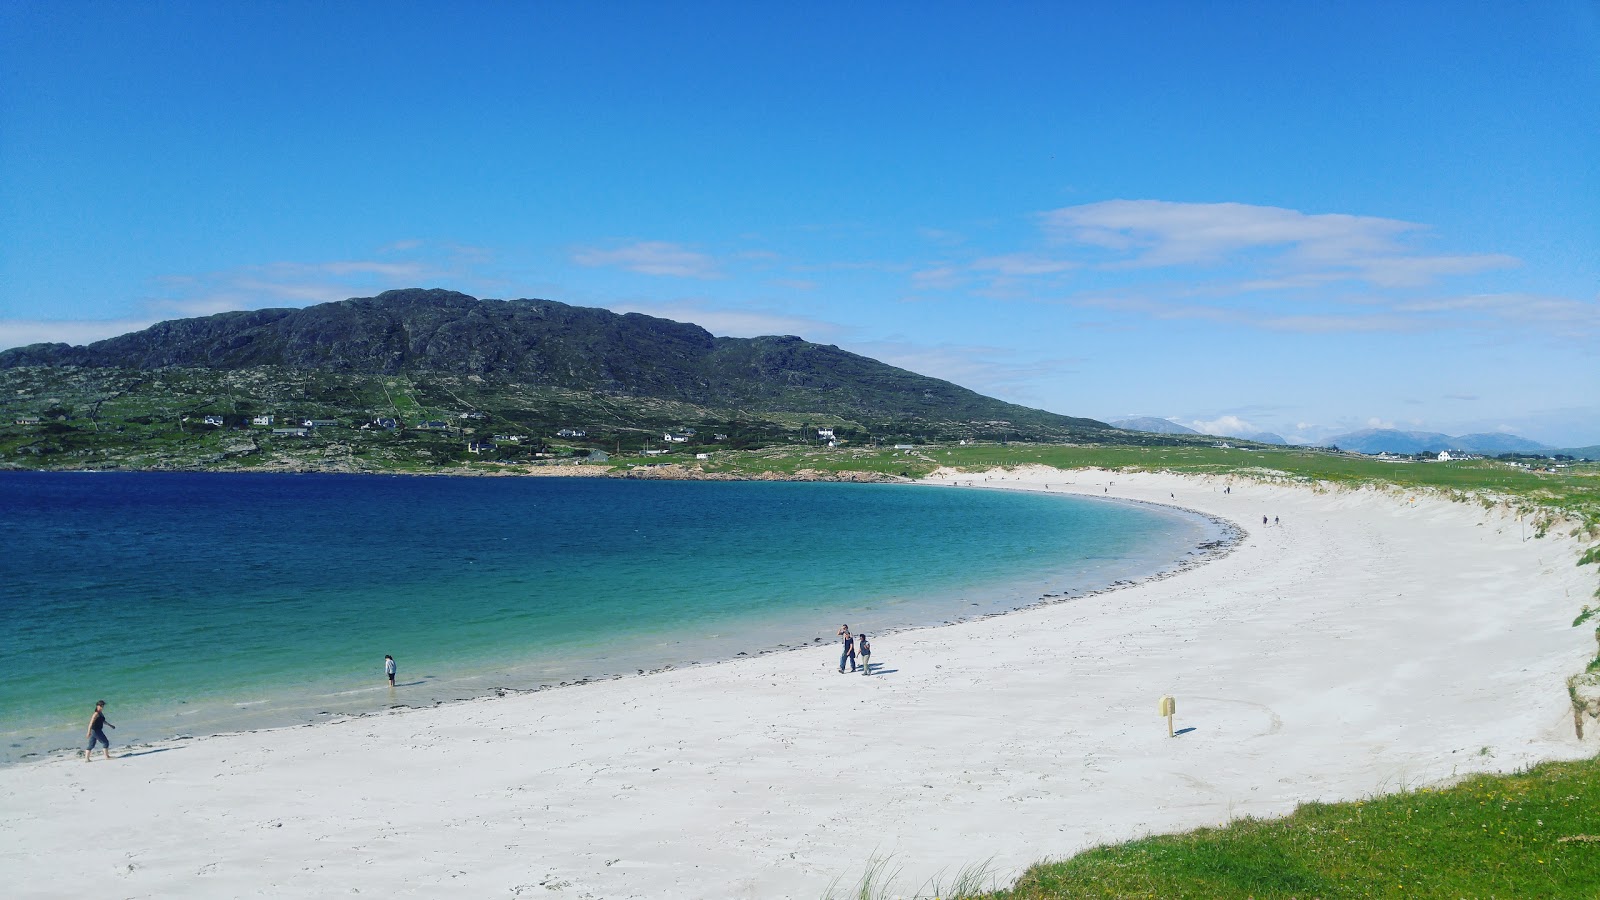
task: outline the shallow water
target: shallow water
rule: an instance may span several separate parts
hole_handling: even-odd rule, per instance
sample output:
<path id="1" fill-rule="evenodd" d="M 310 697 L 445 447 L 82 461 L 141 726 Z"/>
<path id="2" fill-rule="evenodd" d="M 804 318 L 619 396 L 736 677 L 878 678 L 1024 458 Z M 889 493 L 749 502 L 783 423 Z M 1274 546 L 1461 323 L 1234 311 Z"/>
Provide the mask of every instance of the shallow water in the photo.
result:
<path id="1" fill-rule="evenodd" d="M 1079 594 L 1174 567 L 1221 533 L 1215 523 L 1181 511 L 1076 498 L 905 485 L 175 473 L 0 473 L 0 660 L 0 759 L 9 761 L 78 743 L 95 699 L 106 698 L 116 744 L 284 724 L 489 693 L 496 688 L 526 689 L 829 641 L 840 622 L 871 632 L 1029 606 L 1046 594 Z M 385 652 L 399 660 L 399 686 L 391 692 L 381 674 Z M 893 652 L 891 639 L 874 641 L 879 660 Z"/>

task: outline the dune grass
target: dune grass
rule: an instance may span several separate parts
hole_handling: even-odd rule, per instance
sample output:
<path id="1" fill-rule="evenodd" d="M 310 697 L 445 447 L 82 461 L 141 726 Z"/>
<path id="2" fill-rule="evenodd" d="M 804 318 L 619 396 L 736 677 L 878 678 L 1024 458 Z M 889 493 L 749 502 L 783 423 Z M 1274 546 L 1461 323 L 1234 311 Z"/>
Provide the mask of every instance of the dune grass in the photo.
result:
<path id="1" fill-rule="evenodd" d="M 1091 850 L 1064 861 L 1034 865 L 1009 889 L 986 895 L 987 900 L 1072 900 L 1095 898 L 1477 898 L 1600 898 L 1600 759 L 1545 763 L 1518 774 L 1474 777 L 1444 789 L 1423 789 L 1347 803 L 1304 805 L 1285 819 L 1241 820 L 1226 827 L 1151 838 Z"/>

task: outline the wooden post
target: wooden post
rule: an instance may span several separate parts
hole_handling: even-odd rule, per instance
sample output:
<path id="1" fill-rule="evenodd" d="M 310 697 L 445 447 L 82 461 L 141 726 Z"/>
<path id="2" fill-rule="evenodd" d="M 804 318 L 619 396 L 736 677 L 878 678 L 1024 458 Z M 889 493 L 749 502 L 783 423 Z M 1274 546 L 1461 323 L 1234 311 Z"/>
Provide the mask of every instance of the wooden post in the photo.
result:
<path id="1" fill-rule="evenodd" d="M 1175 714 L 1175 699 L 1171 695 L 1167 695 L 1160 698 L 1158 705 L 1158 714 L 1167 717 L 1169 734 L 1169 738 L 1174 736 L 1173 717 Z"/>

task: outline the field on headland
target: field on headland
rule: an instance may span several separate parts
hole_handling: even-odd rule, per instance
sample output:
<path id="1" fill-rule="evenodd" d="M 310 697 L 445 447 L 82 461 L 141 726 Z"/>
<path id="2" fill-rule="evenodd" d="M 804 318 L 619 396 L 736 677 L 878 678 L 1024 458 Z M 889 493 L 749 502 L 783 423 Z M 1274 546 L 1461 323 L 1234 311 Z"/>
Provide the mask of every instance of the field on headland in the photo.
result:
<path id="1" fill-rule="evenodd" d="M 873 451 L 803 448 L 681 461 L 736 478 L 761 470 L 808 478 L 867 472 L 991 490 L 1033 490 L 1172 503 L 1240 522 L 1248 533 L 1236 551 L 1201 568 L 1072 602 L 875 641 L 885 676 L 858 680 L 833 674 L 837 653 L 802 651 L 564 690 L 150 748 L 110 768 L 61 760 L 0 772 L 9 809 L 1 867 L 40 896 L 54 896 L 33 860 L 44 848 L 86 839 L 115 858 L 118 892 L 131 896 L 199 896 L 266 888 L 289 893 L 334 893 L 348 886 L 440 895 L 489 896 L 533 890 L 599 897 L 949 896 L 965 865 L 968 889 L 1018 883 L 1012 897 L 1233 896 L 1569 896 L 1591 876 L 1595 730 L 1579 740 L 1564 680 L 1582 671 L 1595 643 L 1571 622 L 1596 590 L 1595 567 L 1578 559 L 1596 541 L 1592 469 L 1538 473 L 1449 464 L 1400 465 L 1287 452 L 960 445 Z M 1153 702 L 1163 692 L 1178 696 L 1180 739 L 1168 739 Z M 1107 844 L 1056 869 L 1027 866 Z M 1577 762 L 1505 775 L 1553 758 Z"/>

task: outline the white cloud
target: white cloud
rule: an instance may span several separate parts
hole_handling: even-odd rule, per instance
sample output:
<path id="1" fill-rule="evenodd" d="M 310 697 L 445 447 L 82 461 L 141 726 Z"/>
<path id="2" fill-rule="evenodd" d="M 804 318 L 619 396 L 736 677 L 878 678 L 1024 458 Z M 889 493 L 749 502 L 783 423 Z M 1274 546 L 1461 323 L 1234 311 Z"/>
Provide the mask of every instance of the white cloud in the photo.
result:
<path id="1" fill-rule="evenodd" d="M 1205 434 L 1224 436 L 1239 436 L 1261 432 L 1267 430 L 1258 427 L 1252 423 L 1235 415 L 1224 415 L 1217 418 L 1208 420 L 1195 420 L 1183 423 L 1188 427 Z"/>
<path id="2" fill-rule="evenodd" d="M 711 279 L 722 277 L 717 265 L 711 257 L 671 242 L 645 241 L 609 250 L 589 248 L 579 250 L 571 257 L 575 263 L 588 267 L 613 267 L 649 275 Z"/>
<path id="3" fill-rule="evenodd" d="M 1340 214 L 1309 215 L 1295 210 L 1234 203 L 1188 203 L 1153 200 L 1113 200 L 1053 210 L 1040 216 L 1047 234 L 1057 241 L 1090 245 L 1109 249 L 1136 251 L 1139 265 L 1166 265 L 1216 262 L 1240 251 L 1269 247 L 1288 248 L 1303 258 L 1333 261 L 1396 250 L 1395 238 L 1425 226 L 1396 220 Z"/>
<path id="4" fill-rule="evenodd" d="M 445 283 L 462 290 L 475 290 L 489 283 L 475 273 L 490 257 L 483 249 L 461 245 L 400 241 L 380 249 L 387 259 L 343 259 L 315 262 L 282 261 L 201 273 L 172 274 L 155 279 L 149 292 L 139 300 L 140 314 L 99 322 L 76 320 L 0 320 L 0 346 L 17 346 L 40 341 L 80 344 L 138 330 L 162 320 L 210 315 L 222 312 L 277 307 L 298 307 L 380 293 L 385 290 Z M 392 258 L 410 252 L 412 259 Z"/>
<path id="5" fill-rule="evenodd" d="M 1153 200 L 1113 200 L 1053 210 L 1040 216 L 1045 235 L 1058 243 L 1086 245 L 1123 254 L 1114 266 L 1157 267 L 1248 262 L 1283 270 L 1277 275 L 1243 284 L 1249 291 L 1311 286 L 1334 280 L 1355 279 L 1386 287 L 1426 285 L 1440 278 L 1516 266 L 1520 261 L 1504 254 L 1432 255 L 1416 251 L 1406 240 L 1429 230 L 1428 226 L 1400 220 L 1343 214 L 1310 214 L 1291 209 L 1234 203 L 1188 203 Z"/>
<path id="6" fill-rule="evenodd" d="M 917 290 L 948 290 L 957 288 L 969 282 L 969 277 L 962 268 L 944 265 L 918 271 L 911 275 L 913 288 Z"/>
<path id="7" fill-rule="evenodd" d="M 37 343 L 64 343 L 80 345 L 143 329 L 155 323 L 154 319 L 78 320 L 42 320 L 0 319 L 0 350 Z"/>
<path id="8" fill-rule="evenodd" d="M 1079 268 L 1080 264 L 1072 261 L 1056 259 L 1025 253 L 1015 253 L 981 258 L 970 264 L 972 270 L 983 272 L 993 272 L 1005 276 L 1025 276 L 1055 274 Z"/>
<path id="9" fill-rule="evenodd" d="M 749 337 L 771 335 L 796 335 L 813 342 L 825 342 L 837 338 L 845 329 L 840 325 L 822 320 L 772 311 L 718 307 L 691 301 L 659 303 L 627 302 L 604 304 L 618 314 L 632 312 L 698 325 L 718 336 Z"/>
<path id="10" fill-rule="evenodd" d="M 1083 359 L 1068 357 L 1019 360 L 1015 348 L 975 345 L 948 344 L 928 345 L 888 340 L 851 343 L 846 349 L 916 373 L 948 381 L 983 394 L 1011 402 L 1038 407 L 1043 402 L 1037 391 L 1040 386 L 1078 371 L 1083 365 Z"/>

